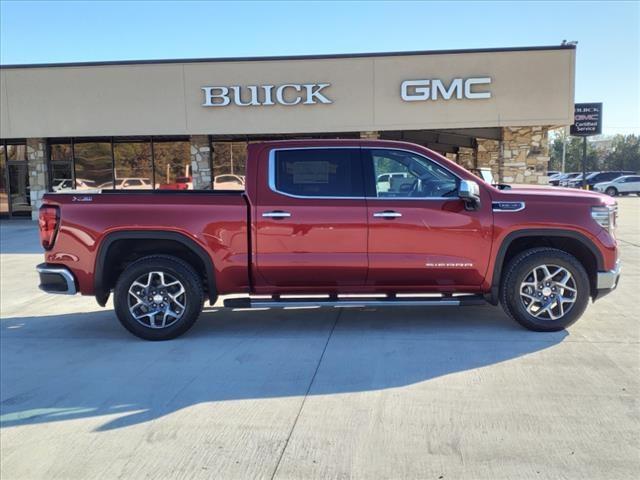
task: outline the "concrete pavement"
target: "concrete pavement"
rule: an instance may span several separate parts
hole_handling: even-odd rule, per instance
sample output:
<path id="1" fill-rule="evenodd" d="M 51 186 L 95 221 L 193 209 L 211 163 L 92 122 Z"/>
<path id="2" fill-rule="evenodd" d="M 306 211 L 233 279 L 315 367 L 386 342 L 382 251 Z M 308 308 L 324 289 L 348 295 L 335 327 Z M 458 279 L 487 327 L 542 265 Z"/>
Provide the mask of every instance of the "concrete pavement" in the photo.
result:
<path id="1" fill-rule="evenodd" d="M 34 266 L 42 260 L 35 226 L 32 222 L 1 223 L 0 468 L 1 479 L 142 478 L 253 478 L 614 479 L 636 478 L 640 465 L 640 348 L 640 321 L 636 301 L 640 275 L 640 198 L 620 198 L 620 239 L 624 274 L 619 290 L 590 306 L 583 318 L 567 331 L 547 334 L 524 331 L 495 307 L 374 309 L 301 309 L 245 311 L 208 308 L 188 335 L 170 342 L 148 343 L 129 335 L 115 319 L 111 304 L 104 310 L 91 298 L 46 295 L 38 291 Z"/>

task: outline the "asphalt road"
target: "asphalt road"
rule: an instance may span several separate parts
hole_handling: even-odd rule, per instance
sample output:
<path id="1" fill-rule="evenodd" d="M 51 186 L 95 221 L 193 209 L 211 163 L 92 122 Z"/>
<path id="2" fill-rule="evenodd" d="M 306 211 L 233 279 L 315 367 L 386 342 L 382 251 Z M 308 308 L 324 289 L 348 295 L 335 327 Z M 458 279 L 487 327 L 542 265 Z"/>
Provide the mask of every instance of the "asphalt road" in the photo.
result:
<path id="1" fill-rule="evenodd" d="M 34 266 L 42 260 L 34 222 L 1 222 L 0 471 L 1 479 L 286 478 L 569 479 L 635 479 L 640 469 L 640 321 L 637 298 L 640 281 L 640 198 L 620 198 L 620 236 L 623 277 L 618 291 L 590 306 L 583 318 L 567 331 L 545 334 L 524 331 L 495 307 L 315 310 L 301 309 L 248 311 L 208 308 L 188 335 L 170 342 L 149 343 L 131 336 L 117 322 L 111 307 L 102 310 L 92 298 L 45 295 L 38 290 Z"/>

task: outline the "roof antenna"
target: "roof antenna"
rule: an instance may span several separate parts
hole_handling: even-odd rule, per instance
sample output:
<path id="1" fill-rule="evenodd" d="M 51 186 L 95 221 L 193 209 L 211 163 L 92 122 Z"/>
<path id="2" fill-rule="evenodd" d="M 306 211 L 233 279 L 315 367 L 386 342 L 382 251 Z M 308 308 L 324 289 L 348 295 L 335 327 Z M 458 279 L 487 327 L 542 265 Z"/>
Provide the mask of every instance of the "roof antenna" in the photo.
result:
<path id="1" fill-rule="evenodd" d="M 578 43 L 578 41 L 572 41 L 562 40 L 561 45 L 564 46 L 576 46 Z"/>

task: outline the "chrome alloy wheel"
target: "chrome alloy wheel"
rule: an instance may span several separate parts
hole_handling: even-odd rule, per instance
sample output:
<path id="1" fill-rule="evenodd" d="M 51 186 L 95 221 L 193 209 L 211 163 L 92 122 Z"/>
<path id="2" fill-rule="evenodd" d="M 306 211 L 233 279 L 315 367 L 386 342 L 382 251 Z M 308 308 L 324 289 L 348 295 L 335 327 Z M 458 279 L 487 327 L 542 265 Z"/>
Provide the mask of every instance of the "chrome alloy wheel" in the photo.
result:
<path id="1" fill-rule="evenodd" d="M 182 283 L 172 275 L 161 271 L 151 271 L 140 276 L 132 283 L 128 291 L 128 302 L 129 310 L 134 319 L 145 327 L 157 329 L 169 327 L 175 323 L 183 316 L 186 306 L 186 291 Z"/>
<path id="2" fill-rule="evenodd" d="M 555 265 L 539 265 L 531 270 L 525 277 L 520 286 L 520 298 L 528 313 L 541 320 L 556 320 L 561 318 L 571 310 L 577 298 L 577 288 L 575 280 L 572 275 L 566 268 Z"/>

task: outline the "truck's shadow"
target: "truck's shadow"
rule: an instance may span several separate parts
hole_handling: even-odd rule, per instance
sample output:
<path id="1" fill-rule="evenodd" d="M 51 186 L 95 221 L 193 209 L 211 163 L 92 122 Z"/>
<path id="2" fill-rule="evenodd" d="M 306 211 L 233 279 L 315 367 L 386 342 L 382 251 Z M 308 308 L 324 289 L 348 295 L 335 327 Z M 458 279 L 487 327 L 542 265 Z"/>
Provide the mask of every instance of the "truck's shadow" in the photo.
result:
<path id="1" fill-rule="evenodd" d="M 445 375 L 495 364 L 551 347 L 565 339 L 566 332 L 542 334 L 525 331 L 506 318 L 500 310 L 490 307 L 460 309 L 415 308 L 343 311 L 337 320 L 337 310 L 222 311 L 205 313 L 191 332 L 175 341 L 155 343 L 141 341 L 127 333 L 117 322 L 112 311 L 93 312 L 45 317 L 6 318 L 2 323 L 1 368 L 1 423 L 3 427 L 105 416 L 97 431 L 114 429 L 149 421 L 188 407 L 206 403 L 213 409 L 218 401 L 299 396 L 337 394 L 371 391 L 414 384 Z"/>

